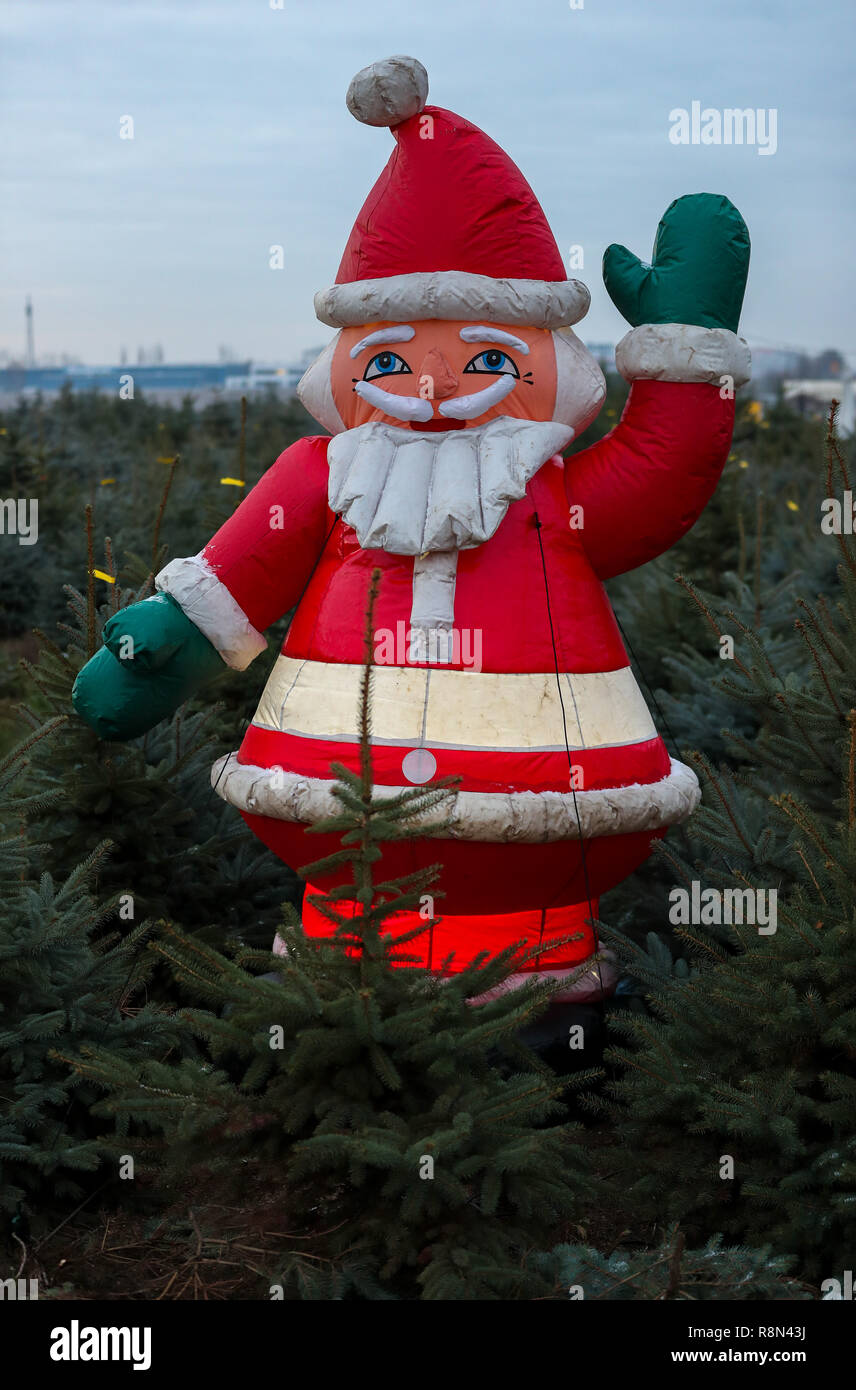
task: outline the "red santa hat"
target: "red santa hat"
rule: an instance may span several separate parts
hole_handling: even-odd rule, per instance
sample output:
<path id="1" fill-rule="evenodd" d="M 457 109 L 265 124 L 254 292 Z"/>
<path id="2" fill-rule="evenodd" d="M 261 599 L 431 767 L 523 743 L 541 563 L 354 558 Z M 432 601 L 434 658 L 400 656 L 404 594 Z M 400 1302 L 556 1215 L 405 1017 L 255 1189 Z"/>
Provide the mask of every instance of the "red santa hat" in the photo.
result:
<path id="1" fill-rule="evenodd" d="M 397 55 L 365 67 L 351 82 L 346 99 L 350 112 L 364 124 L 390 127 L 397 146 L 355 221 L 333 286 L 315 295 L 316 315 L 324 324 L 339 328 L 382 320 L 471 319 L 554 329 L 575 324 L 588 310 L 590 295 L 583 283 L 567 278 L 560 252 L 535 194 L 513 161 L 482 130 L 446 109 L 427 105 L 428 79 L 424 67 L 414 58 Z"/>

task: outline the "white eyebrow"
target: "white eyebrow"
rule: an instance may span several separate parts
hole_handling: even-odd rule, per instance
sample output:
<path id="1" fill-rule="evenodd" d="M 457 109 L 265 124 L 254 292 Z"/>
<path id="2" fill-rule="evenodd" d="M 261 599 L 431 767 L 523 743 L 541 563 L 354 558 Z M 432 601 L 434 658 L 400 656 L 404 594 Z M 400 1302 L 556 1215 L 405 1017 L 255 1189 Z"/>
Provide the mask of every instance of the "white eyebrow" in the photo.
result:
<path id="1" fill-rule="evenodd" d="M 367 336 L 358 342 L 350 351 L 350 358 L 353 359 L 368 347 L 385 343 L 409 342 L 415 335 L 415 329 L 408 325 L 398 325 L 389 328 L 379 330 Z"/>
<path id="2" fill-rule="evenodd" d="M 514 348 L 523 354 L 528 355 L 530 349 L 527 343 L 515 336 L 504 331 L 490 326 L 479 325 L 477 326 L 468 326 L 460 330 L 460 338 L 466 343 L 487 342 L 497 342 Z"/>

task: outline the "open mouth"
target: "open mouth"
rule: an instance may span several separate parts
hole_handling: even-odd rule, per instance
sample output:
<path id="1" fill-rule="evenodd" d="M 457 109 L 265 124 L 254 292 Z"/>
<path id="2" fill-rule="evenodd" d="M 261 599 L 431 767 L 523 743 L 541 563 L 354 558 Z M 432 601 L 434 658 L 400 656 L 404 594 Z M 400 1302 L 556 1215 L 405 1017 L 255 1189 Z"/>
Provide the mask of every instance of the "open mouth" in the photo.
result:
<path id="1" fill-rule="evenodd" d="M 467 421 L 448 418 L 434 418 L 425 422 L 410 421 L 410 428 L 420 432 L 432 432 L 462 429 L 466 426 Z"/>

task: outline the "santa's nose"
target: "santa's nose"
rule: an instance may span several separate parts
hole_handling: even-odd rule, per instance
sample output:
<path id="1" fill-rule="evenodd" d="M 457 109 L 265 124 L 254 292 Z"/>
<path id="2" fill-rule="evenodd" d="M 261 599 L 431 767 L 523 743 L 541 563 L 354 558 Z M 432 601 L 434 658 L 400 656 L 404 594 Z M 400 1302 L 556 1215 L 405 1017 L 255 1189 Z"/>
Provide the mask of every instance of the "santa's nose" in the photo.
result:
<path id="1" fill-rule="evenodd" d="M 419 393 L 423 398 L 443 400 L 455 394 L 460 381 L 448 361 L 439 349 L 433 348 L 426 354 L 419 370 Z"/>

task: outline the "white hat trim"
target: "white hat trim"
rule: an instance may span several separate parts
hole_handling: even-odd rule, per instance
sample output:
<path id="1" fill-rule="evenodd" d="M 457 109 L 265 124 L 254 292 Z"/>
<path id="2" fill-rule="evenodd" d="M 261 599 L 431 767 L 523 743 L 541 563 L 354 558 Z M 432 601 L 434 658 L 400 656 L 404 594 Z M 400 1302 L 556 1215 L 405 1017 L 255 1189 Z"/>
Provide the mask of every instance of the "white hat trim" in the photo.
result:
<path id="1" fill-rule="evenodd" d="M 586 315 L 590 301 L 589 290 L 578 280 L 550 281 L 519 279 L 500 279 L 459 271 L 438 271 L 407 274 L 334 285 L 315 294 L 314 301 L 317 319 L 332 327 L 360 326 L 377 321 L 400 321 L 436 319 L 487 320 L 491 322 L 552 329 L 572 325 Z"/>

